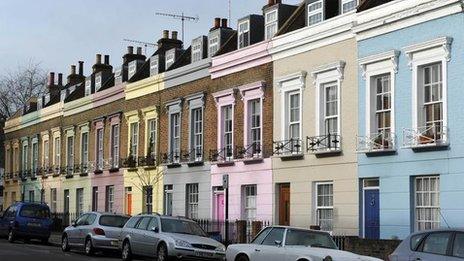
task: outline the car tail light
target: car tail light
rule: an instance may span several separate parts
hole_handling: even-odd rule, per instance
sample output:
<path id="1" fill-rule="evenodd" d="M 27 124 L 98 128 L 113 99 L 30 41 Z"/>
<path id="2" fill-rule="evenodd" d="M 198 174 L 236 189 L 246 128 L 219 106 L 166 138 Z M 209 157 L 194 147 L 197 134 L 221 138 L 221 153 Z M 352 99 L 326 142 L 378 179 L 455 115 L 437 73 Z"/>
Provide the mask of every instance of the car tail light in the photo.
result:
<path id="1" fill-rule="evenodd" d="M 96 235 L 105 235 L 105 233 L 103 229 L 99 228 L 94 228 L 93 231 Z"/>

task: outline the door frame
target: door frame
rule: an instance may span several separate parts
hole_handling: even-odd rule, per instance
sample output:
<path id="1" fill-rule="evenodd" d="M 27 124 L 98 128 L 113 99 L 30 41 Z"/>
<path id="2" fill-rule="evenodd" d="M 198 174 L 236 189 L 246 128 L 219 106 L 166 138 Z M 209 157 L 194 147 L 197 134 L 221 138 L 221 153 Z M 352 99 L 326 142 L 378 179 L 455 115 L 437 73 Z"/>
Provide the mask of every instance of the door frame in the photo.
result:
<path id="1" fill-rule="evenodd" d="M 290 225 L 290 221 L 291 215 L 290 216 L 291 204 L 291 183 L 278 183 L 277 185 L 278 193 L 276 193 L 278 197 L 277 198 L 278 208 L 276 209 L 277 211 L 276 215 L 278 223 L 279 224 L 281 224 L 281 209 L 282 211 L 281 200 L 282 194 L 281 192 L 283 187 L 287 187 L 288 188 L 289 200 L 289 214 L 288 225 Z"/>
<path id="2" fill-rule="evenodd" d="M 364 185 L 364 181 L 369 179 L 363 179 L 362 198 L 362 231 L 363 231 L 362 235 L 364 239 L 366 234 L 365 219 L 365 197 L 365 191 L 370 190 L 377 190 L 379 193 L 379 203 L 380 201 L 380 186 L 365 187 Z M 380 219 L 380 208 L 379 210 L 379 221 Z M 380 228 L 380 223 L 379 225 L 379 230 Z"/>
<path id="3" fill-rule="evenodd" d="M 225 190 L 220 187 L 215 187 L 213 190 L 213 210 L 212 208 L 213 213 L 212 214 L 213 220 L 217 220 L 218 202 L 218 197 L 221 193 L 224 197 L 224 201 L 225 199 Z M 224 221 L 225 219 L 225 203 L 224 206 L 224 210 L 223 208 L 224 214 Z"/>

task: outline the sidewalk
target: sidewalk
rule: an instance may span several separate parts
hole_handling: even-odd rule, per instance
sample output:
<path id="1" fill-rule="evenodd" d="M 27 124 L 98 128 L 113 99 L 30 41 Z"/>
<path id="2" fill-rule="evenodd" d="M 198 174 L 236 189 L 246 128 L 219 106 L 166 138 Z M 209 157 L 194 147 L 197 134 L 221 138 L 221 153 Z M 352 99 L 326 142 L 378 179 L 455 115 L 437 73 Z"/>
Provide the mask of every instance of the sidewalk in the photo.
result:
<path id="1" fill-rule="evenodd" d="M 60 247 L 61 245 L 61 233 L 59 232 L 52 232 L 52 233 L 49 239 L 49 244 L 56 247 Z"/>

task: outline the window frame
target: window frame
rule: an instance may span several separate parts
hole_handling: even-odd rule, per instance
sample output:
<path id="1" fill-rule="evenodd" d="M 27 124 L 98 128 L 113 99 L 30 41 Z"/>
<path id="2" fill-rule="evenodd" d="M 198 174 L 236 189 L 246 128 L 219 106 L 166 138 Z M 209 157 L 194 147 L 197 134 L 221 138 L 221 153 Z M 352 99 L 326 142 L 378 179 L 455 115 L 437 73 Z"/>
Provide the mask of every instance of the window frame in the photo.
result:
<path id="1" fill-rule="evenodd" d="M 427 223 L 427 222 L 431 223 L 430 229 L 439 228 L 441 223 L 440 206 L 440 175 L 431 175 L 429 176 L 415 176 L 413 179 L 414 184 L 413 185 L 414 196 L 413 197 L 414 202 L 413 203 L 414 211 L 413 215 L 414 219 L 414 231 L 418 232 L 423 230 L 419 228 L 419 223 Z M 439 204 L 435 206 L 430 204 L 428 205 L 418 206 L 418 200 L 417 181 L 420 180 L 428 180 L 430 186 L 431 179 L 435 179 L 436 190 L 424 191 L 426 190 L 421 190 L 421 194 L 427 195 L 431 197 L 431 193 L 435 193 L 437 197 L 435 201 Z M 438 220 L 419 220 L 417 212 L 421 209 L 425 210 L 429 209 L 433 215 L 434 208 L 437 212 Z M 432 202 L 432 198 L 429 198 L 430 203 Z M 435 227 L 433 226 L 434 222 L 436 225 Z M 421 201 L 424 202 L 424 200 Z M 427 230 L 427 228 L 424 229 Z"/>
<path id="2" fill-rule="evenodd" d="M 242 185 L 242 196 L 243 198 L 242 205 L 243 203 L 242 212 L 243 219 L 248 221 L 252 221 L 256 220 L 257 216 L 257 208 L 258 210 L 257 204 L 258 200 L 257 199 L 258 194 L 257 191 L 258 186 L 255 184 L 250 184 L 246 185 Z M 249 205 L 249 200 L 253 200 L 251 201 L 254 202 L 254 207 L 253 204 Z M 250 212 L 253 213 L 254 211 L 254 214 L 250 219 Z"/>
<path id="3" fill-rule="evenodd" d="M 129 122 L 129 138 L 128 155 L 132 155 L 136 160 L 138 158 L 138 154 L 139 146 L 138 147 L 139 141 L 139 121 Z"/>
<path id="4" fill-rule="evenodd" d="M 192 42 L 192 52 L 191 50 L 192 63 L 194 63 L 202 60 L 203 56 L 202 54 L 203 52 L 203 37 L 199 37 L 201 38 L 194 39 Z"/>
<path id="5" fill-rule="evenodd" d="M 146 152 L 147 156 L 151 156 L 155 159 L 157 152 L 157 147 L 158 123 L 157 118 L 153 117 L 146 119 L 146 138 L 147 136 L 146 145 Z M 151 150 L 152 148 L 152 155 L 148 155 L 148 150 L 149 152 L 150 145 L 152 145 Z M 152 140 L 153 144 L 150 144 L 150 140 Z"/>
<path id="6" fill-rule="evenodd" d="M 307 26 L 312 26 L 320 23 L 325 20 L 325 9 L 324 2 L 323 0 L 320 0 L 306 4 L 306 15 L 307 13 L 306 22 Z M 317 15 L 320 14 L 321 16 L 321 20 L 317 22 L 313 23 L 310 23 L 310 18 L 315 16 Z M 321 6 L 322 7 L 314 10 L 310 10 L 311 5 L 312 6 L 318 5 L 320 4 Z"/>
<path id="7" fill-rule="evenodd" d="M 100 171 L 103 170 L 104 166 L 104 128 L 102 127 L 96 129 L 95 138 L 96 142 L 95 151 L 95 166 L 96 170 Z"/>
<path id="8" fill-rule="evenodd" d="M 120 125 L 121 124 L 117 123 L 111 125 L 111 142 L 110 146 L 111 168 L 118 168 L 119 166 L 120 152 Z"/>
<path id="9" fill-rule="evenodd" d="M 204 110 L 203 106 L 196 106 L 194 107 L 190 107 L 190 135 L 189 134 L 190 139 L 189 146 L 190 144 L 189 150 L 195 154 L 193 157 L 196 161 L 202 161 L 204 152 L 203 150 L 204 142 Z M 201 156 L 197 157 L 198 151 L 200 152 Z M 196 117 L 199 115 L 199 118 Z"/>
<path id="10" fill-rule="evenodd" d="M 28 140 L 24 140 L 21 145 L 21 170 L 24 174 L 25 171 L 27 171 L 29 162 L 29 147 Z"/>
<path id="11" fill-rule="evenodd" d="M 246 19 L 246 20 L 239 21 L 237 28 L 238 37 L 237 38 L 237 43 L 238 49 L 240 49 L 250 46 L 251 41 L 250 34 L 251 29 L 250 27 L 251 25 L 250 20 Z M 246 39 L 245 38 L 245 36 L 243 36 L 247 34 L 248 38 Z M 247 25 L 243 28 L 240 28 L 245 25 Z M 245 44 L 245 40 L 248 40 L 247 41 Z"/>
<path id="12" fill-rule="evenodd" d="M 208 56 L 211 57 L 215 55 L 219 50 L 220 46 L 220 34 L 217 32 L 211 32 L 208 36 Z"/>
<path id="13" fill-rule="evenodd" d="M 74 160 L 74 145 L 75 147 L 74 140 L 74 136 L 72 135 L 67 135 L 66 138 L 66 164 L 67 170 L 68 170 L 70 166 L 73 170 Z M 70 141 L 71 139 L 71 143 L 70 145 Z"/>
<path id="14" fill-rule="evenodd" d="M 227 150 L 225 149 L 230 148 L 231 154 L 232 154 L 231 158 L 233 158 L 234 142 L 234 106 L 231 104 L 227 104 L 220 107 L 221 121 L 221 149 Z M 226 130 L 227 124 L 230 123 L 230 129 Z M 228 112 L 230 112 L 230 118 L 228 118 Z"/>
<path id="15" fill-rule="evenodd" d="M 188 183 L 190 184 L 186 184 L 186 217 L 191 218 L 189 219 L 194 219 L 198 218 L 199 212 L 199 208 L 198 210 L 199 204 L 199 183 Z"/>
<path id="16" fill-rule="evenodd" d="M 342 14 L 349 13 L 355 10 L 356 10 L 358 3 L 358 1 L 356 0 L 341 0 L 340 5 L 340 13 Z M 346 11 L 344 10 L 344 6 L 352 2 L 355 2 L 354 8 Z"/>
<path id="17" fill-rule="evenodd" d="M 84 188 L 76 188 L 76 212 L 78 215 L 84 213 Z"/>
<path id="18" fill-rule="evenodd" d="M 167 51 L 166 50 L 165 59 L 166 70 L 168 70 L 170 66 L 171 66 L 175 63 L 176 57 L 176 51 L 175 49 L 171 49 Z"/>
<path id="19" fill-rule="evenodd" d="M 113 185 L 107 185 L 105 188 L 105 212 L 108 212 L 113 213 L 114 211 L 114 202 L 115 190 L 115 186 Z"/>
<path id="20" fill-rule="evenodd" d="M 334 182 L 332 181 L 325 181 L 321 182 L 315 182 L 314 200 L 315 212 L 315 223 L 319 225 L 321 230 L 324 231 L 331 232 L 333 231 L 334 223 L 334 208 L 335 210 L 334 203 Z M 328 210 L 332 212 L 332 217 L 331 222 L 330 220 L 332 230 L 323 230 L 323 229 L 320 223 L 320 218 L 319 216 L 320 210 Z M 318 200 L 320 196 L 325 197 L 331 197 L 332 206 L 328 205 L 326 206 L 322 205 L 319 205 L 319 200 Z M 319 195 L 319 187 L 322 186 L 330 186 L 331 188 L 332 194 L 327 194 Z"/>
<path id="21" fill-rule="evenodd" d="M 59 136 L 54 136 L 53 141 L 54 149 L 53 147 L 54 154 L 54 158 L 53 162 L 55 167 L 60 166 L 61 166 L 61 137 Z"/>
<path id="22" fill-rule="evenodd" d="M 279 29 L 279 12 L 278 8 L 272 8 L 274 9 L 267 10 L 264 15 L 265 19 L 265 30 L 264 28 L 265 36 L 265 40 L 268 40 L 273 38 L 278 31 Z M 273 35 L 269 35 L 269 30 L 267 30 L 271 27 L 275 27 L 275 31 L 271 34 Z M 271 15 L 275 15 L 275 20 L 273 20 L 269 21 L 269 16 L 273 16 Z"/>

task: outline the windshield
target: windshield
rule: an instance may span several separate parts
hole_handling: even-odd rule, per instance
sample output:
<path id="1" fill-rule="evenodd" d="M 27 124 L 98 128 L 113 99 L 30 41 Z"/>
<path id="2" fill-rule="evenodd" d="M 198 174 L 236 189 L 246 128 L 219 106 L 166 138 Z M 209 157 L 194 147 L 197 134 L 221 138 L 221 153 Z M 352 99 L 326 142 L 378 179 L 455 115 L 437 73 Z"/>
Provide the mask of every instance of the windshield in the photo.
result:
<path id="1" fill-rule="evenodd" d="M 101 216 L 99 220 L 99 223 L 101 226 L 116 227 L 122 228 L 128 220 L 130 218 L 123 216 L 112 216 L 106 215 L 108 216 Z"/>
<path id="2" fill-rule="evenodd" d="M 24 217 L 33 218 L 37 218 L 41 219 L 48 218 L 50 217 L 50 213 L 48 208 L 46 206 L 36 205 L 25 205 L 21 208 L 20 215 L 20 216 Z"/>
<path id="3" fill-rule="evenodd" d="M 286 241 L 285 246 L 307 246 L 325 248 L 333 249 L 337 249 L 337 246 L 329 235 L 325 233 L 320 233 L 312 231 L 299 230 L 289 229 L 287 232 Z"/>
<path id="4" fill-rule="evenodd" d="M 200 236 L 207 237 L 206 233 L 203 230 L 198 224 L 192 221 L 183 220 L 179 219 L 161 218 L 161 228 L 163 232 L 174 233 L 187 234 Z"/>

